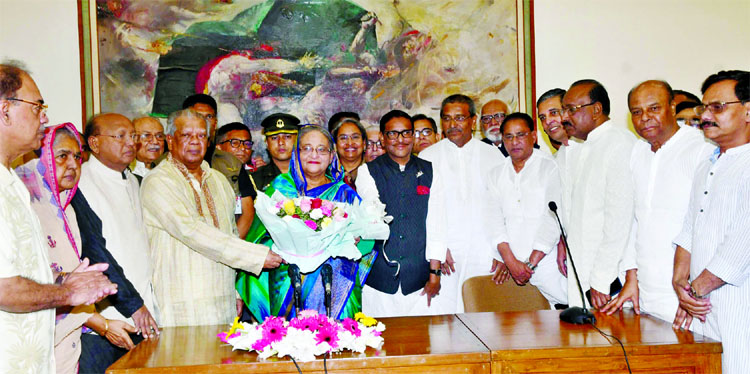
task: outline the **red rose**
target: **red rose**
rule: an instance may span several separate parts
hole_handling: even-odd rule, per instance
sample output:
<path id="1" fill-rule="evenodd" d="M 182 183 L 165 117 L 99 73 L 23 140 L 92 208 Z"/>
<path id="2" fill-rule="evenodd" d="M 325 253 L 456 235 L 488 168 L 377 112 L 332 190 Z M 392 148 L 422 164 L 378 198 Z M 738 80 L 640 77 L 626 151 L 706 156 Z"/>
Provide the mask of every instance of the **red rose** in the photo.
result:
<path id="1" fill-rule="evenodd" d="M 311 200 L 311 207 L 312 209 L 321 208 L 322 204 L 322 199 L 316 198 Z"/>
<path id="2" fill-rule="evenodd" d="M 297 214 L 292 215 L 292 217 L 298 219 L 301 217 Z"/>
<path id="3" fill-rule="evenodd" d="M 428 195 L 430 190 L 430 188 L 426 186 L 422 186 L 420 185 L 418 186 L 417 187 L 417 194 L 420 195 Z"/>

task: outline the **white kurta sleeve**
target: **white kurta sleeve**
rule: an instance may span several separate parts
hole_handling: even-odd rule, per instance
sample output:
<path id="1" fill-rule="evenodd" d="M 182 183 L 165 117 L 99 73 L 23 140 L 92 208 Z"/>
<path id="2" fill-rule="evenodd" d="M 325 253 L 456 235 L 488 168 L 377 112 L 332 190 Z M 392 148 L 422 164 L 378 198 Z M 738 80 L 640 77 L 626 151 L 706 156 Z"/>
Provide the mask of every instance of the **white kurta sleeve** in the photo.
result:
<path id="1" fill-rule="evenodd" d="M 357 170 L 357 177 L 355 183 L 357 189 L 357 193 L 361 196 L 363 200 L 370 200 L 374 199 L 380 202 L 378 189 L 376 183 L 371 175 L 369 171 L 368 165 L 366 163 L 359 166 Z"/>
<path id="2" fill-rule="evenodd" d="M 502 175 L 502 166 L 497 166 L 488 172 L 488 200 L 486 203 L 486 216 L 483 221 L 489 223 L 486 228 L 490 231 L 491 245 L 490 252 L 493 258 L 502 262 L 504 261 L 497 249 L 497 245 L 504 243 L 510 243 L 502 207 L 503 198 L 508 196 L 502 189 L 502 185 L 501 181 Z"/>
<path id="3" fill-rule="evenodd" d="M 741 219 L 731 221 L 731 226 L 727 229 L 727 234 L 720 243 L 715 253 L 706 267 L 707 270 L 725 282 L 740 287 L 750 276 L 750 229 L 750 188 L 746 184 L 739 195 L 731 198 L 734 202 L 734 205 L 739 212 L 735 215 Z"/>
<path id="4" fill-rule="evenodd" d="M 540 223 L 532 243 L 532 248 L 548 254 L 555 249 L 560 238 L 560 230 L 556 219 L 553 213 L 548 206 L 551 201 L 557 202 L 561 201 L 562 191 L 560 180 L 559 168 L 555 165 L 546 177 L 544 209 L 544 212 L 541 212 L 541 218 Z"/>
<path id="5" fill-rule="evenodd" d="M 447 230 L 445 217 L 448 212 L 446 212 L 445 203 L 446 196 L 441 184 L 441 175 L 437 168 L 433 166 L 433 176 L 432 185 L 430 189 L 430 196 L 428 202 L 428 210 L 426 220 L 426 245 L 425 256 L 427 261 L 433 259 L 441 262 L 445 262 L 447 249 L 447 238 L 444 236 Z"/>

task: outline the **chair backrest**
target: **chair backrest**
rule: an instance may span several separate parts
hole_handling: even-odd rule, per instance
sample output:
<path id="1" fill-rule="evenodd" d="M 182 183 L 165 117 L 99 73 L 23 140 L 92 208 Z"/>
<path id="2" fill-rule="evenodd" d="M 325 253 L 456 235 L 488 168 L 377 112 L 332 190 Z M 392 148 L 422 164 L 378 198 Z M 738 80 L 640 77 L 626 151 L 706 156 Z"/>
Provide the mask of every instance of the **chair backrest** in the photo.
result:
<path id="1" fill-rule="evenodd" d="M 491 275 L 468 278 L 462 285 L 463 299 L 465 312 L 493 312 L 516 311 L 529 311 L 550 309 L 550 304 L 537 288 L 530 284 L 523 286 L 518 286 L 512 279 L 500 285 L 495 285 L 491 279 Z"/>

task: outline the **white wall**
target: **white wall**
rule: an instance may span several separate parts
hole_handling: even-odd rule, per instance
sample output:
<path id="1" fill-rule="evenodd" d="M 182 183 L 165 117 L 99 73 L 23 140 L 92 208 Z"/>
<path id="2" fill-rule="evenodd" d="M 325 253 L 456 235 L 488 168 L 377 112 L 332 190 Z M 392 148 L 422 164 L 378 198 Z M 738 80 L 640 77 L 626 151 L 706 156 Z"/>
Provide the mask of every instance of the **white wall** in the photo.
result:
<path id="1" fill-rule="evenodd" d="M 536 93 L 537 97 L 549 89 L 557 87 L 567 89 L 571 83 L 579 79 L 592 78 L 599 80 L 608 91 L 612 103 L 611 114 L 612 120 L 623 125 L 629 120 L 627 106 L 627 93 L 636 84 L 647 79 L 665 79 L 676 89 L 684 89 L 701 97 L 700 85 L 708 75 L 722 69 L 735 69 L 750 70 L 750 0 L 535 0 L 534 6 L 536 69 Z"/>
<path id="2" fill-rule="evenodd" d="M 0 0 L 0 61 L 11 59 L 22 61 L 30 71 L 45 101 L 49 105 L 48 116 L 51 124 L 66 122 L 73 122 L 80 130 L 82 126 L 81 94 L 78 31 L 77 5 L 75 0 Z"/>

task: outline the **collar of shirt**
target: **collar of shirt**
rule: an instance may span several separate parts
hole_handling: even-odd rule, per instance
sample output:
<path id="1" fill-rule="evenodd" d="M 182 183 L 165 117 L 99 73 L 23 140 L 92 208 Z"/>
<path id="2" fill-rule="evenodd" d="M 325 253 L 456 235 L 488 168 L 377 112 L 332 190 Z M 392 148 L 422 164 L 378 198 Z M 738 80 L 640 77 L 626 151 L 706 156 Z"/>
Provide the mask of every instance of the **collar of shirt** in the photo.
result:
<path id="1" fill-rule="evenodd" d="M 473 136 L 470 140 L 461 147 L 459 147 L 449 139 L 447 138 L 443 139 L 447 142 L 446 144 L 449 148 L 450 149 L 465 150 L 469 150 L 473 148 L 476 144 L 477 143 L 482 141 L 480 140 L 476 140 Z"/>
<path id="2" fill-rule="evenodd" d="M 108 179 L 121 181 L 126 184 L 127 180 L 127 175 L 130 174 L 130 170 L 126 168 L 122 171 L 117 171 L 110 168 L 105 165 L 98 160 L 97 157 L 92 154 L 87 162 L 92 170 Z"/>
<path id="3" fill-rule="evenodd" d="M 6 168 L 4 165 L 0 165 L 0 187 L 4 187 L 12 185 L 17 179 L 13 177 L 15 173 L 11 170 Z"/>
<path id="4" fill-rule="evenodd" d="M 608 120 L 594 129 L 589 133 L 585 142 L 584 143 L 594 142 L 601 138 L 603 138 L 608 131 L 611 126 L 611 122 Z"/>

